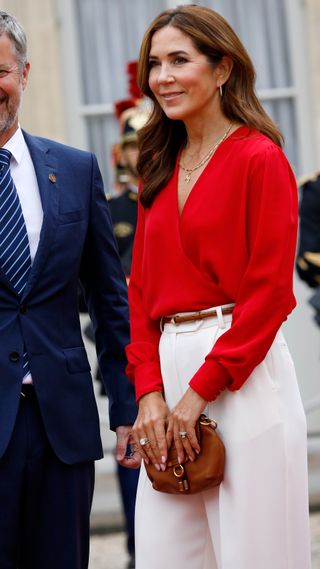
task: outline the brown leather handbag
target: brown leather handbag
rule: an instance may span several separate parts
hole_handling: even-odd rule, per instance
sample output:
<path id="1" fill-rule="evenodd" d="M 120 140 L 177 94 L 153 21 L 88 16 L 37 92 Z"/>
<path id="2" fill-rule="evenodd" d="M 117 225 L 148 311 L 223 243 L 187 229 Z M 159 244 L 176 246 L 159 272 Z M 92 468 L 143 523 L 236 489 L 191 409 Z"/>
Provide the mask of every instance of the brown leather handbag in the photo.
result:
<path id="1" fill-rule="evenodd" d="M 162 492 L 174 494 L 195 494 L 212 488 L 220 484 L 223 479 L 225 462 L 225 448 L 223 443 L 217 432 L 217 423 L 202 414 L 196 424 L 196 433 L 200 446 L 200 452 L 192 463 L 186 456 L 183 463 L 179 464 L 177 456 L 177 452 L 173 441 L 168 453 L 167 467 L 165 471 L 158 471 L 151 462 L 145 465 L 148 476 L 152 483 L 154 489 Z"/>

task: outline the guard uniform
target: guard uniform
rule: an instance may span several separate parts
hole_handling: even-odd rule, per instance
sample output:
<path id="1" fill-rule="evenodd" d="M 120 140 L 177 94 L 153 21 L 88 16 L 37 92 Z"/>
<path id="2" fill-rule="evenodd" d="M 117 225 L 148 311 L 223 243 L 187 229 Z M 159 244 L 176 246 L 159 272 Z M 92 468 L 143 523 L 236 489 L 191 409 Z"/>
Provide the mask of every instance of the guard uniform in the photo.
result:
<path id="1" fill-rule="evenodd" d="M 122 267 L 126 276 L 129 276 L 131 271 L 132 251 L 133 244 L 137 220 L 137 203 L 138 195 L 136 187 L 130 185 L 126 191 L 118 197 L 113 197 L 109 199 L 109 206 L 113 224 L 113 230 L 118 246 Z"/>
<path id="2" fill-rule="evenodd" d="M 301 195 L 299 211 L 299 246 L 296 266 L 299 277 L 307 283 L 311 287 L 317 287 L 320 283 L 320 172 L 299 180 L 299 184 Z"/>
<path id="3" fill-rule="evenodd" d="M 320 173 L 318 172 L 310 176 L 305 177 L 298 181 L 301 194 L 299 212 L 299 243 L 296 267 L 299 277 L 311 287 L 316 289 L 309 302 L 315 311 L 314 315 L 314 319 L 318 326 L 320 326 Z"/>

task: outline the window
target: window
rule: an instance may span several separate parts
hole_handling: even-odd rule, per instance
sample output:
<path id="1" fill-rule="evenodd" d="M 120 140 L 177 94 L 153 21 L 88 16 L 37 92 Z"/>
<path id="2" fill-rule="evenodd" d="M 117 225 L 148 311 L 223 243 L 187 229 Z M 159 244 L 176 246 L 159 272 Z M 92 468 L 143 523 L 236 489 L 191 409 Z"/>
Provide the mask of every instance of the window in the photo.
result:
<path id="1" fill-rule="evenodd" d="M 86 124 L 89 148 L 97 154 L 107 189 L 112 187 L 112 174 L 110 164 L 110 151 L 112 143 L 116 142 L 119 137 L 119 127 L 114 116 L 113 103 L 117 100 L 128 97 L 128 85 L 126 73 L 127 62 L 138 58 L 139 50 L 144 31 L 155 16 L 167 7 L 167 3 L 163 0 L 134 0 L 75 0 L 76 15 L 79 34 L 78 40 L 81 57 L 81 85 L 82 99 L 81 112 Z"/>

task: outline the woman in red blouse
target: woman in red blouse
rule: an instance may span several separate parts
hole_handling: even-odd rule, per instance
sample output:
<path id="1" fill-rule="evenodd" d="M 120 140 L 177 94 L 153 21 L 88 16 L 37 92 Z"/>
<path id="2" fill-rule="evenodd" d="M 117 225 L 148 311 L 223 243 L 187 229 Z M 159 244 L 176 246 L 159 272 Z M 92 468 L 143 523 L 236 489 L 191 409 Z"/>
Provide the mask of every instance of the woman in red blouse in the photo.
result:
<path id="1" fill-rule="evenodd" d="M 254 90 L 255 73 L 250 59 L 237 36 L 221 16 L 208 8 L 191 5 L 163 12 L 151 24 L 144 37 L 139 60 L 139 80 L 141 91 L 155 102 L 150 120 L 141 132 L 139 166 L 142 184 L 129 294 L 130 301 L 132 342 L 127 348 L 129 378 L 135 383 L 139 412 L 132 434 L 144 460 L 153 462 L 158 470 L 166 469 L 167 449 L 173 437 L 181 460 L 187 455 L 193 461 L 200 449 L 194 426 L 202 411 L 217 420 L 226 448 L 227 461 L 224 481 L 219 487 L 193 496 L 171 496 L 154 491 L 143 469 L 140 478 L 136 509 L 137 569 L 161 569 L 169 565 L 178 569 L 309 569 L 308 507 L 305 418 L 292 361 L 280 328 L 295 305 L 292 282 L 297 223 L 297 191 L 294 176 L 281 147 L 282 135 L 260 105 Z"/>

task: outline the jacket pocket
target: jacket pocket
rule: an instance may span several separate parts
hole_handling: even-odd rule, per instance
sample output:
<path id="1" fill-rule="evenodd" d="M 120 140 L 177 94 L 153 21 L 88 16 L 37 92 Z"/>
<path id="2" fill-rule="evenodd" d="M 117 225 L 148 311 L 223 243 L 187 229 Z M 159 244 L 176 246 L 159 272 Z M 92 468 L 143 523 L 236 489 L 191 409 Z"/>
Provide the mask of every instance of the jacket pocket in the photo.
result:
<path id="1" fill-rule="evenodd" d="M 70 373 L 76 373 L 90 371 L 90 366 L 85 348 L 83 347 L 75 347 L 71 348 L 67 348 L 62 351 L 65 357 L 66 361 L 67 368 Z"/>
<path id="2" fill-rule="evenodd" d="M 58 224 L 61 225 L 70 223 L 74 223 L 82 220 L 85 219 L 88 214 L 87 210 L 85 209 L 77 209 L 79 210 L 75 210 L 63 213 L 60 213 L 57 218 L 58 220 Z"/>

